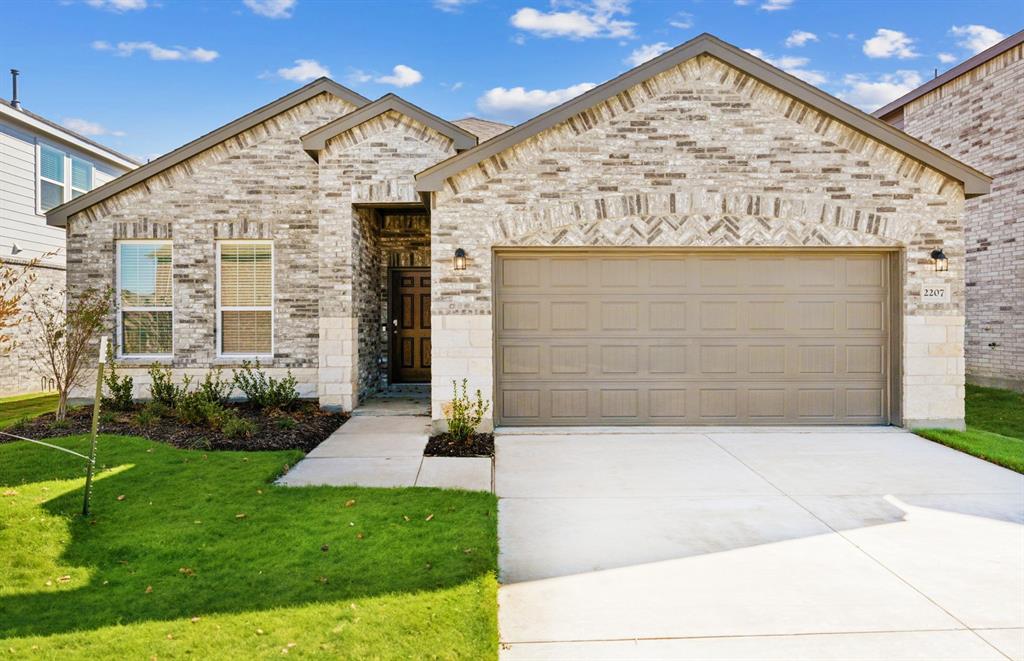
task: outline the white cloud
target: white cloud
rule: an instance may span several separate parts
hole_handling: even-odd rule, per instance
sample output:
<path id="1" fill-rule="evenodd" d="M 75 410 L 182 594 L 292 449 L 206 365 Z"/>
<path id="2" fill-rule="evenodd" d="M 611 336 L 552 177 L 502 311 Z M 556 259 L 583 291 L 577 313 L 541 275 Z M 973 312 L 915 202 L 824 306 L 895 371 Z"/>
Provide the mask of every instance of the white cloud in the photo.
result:
<path id="1" fill-rule="evenodd" d="M 679 11 L 673 18 L 669 20 L 669 26 L 681 29 L 688 29 L 693 27 L 693 15 L 684 11 Z"/>
<path id="2" fill-rule="evenodd" d="M 941 52 L 936 55 L 940 62 L 945 63 L 950 63 L 954 62 L 958 59 L 955 55 L 950 53 Z"/>
<path id="3" fill-rule="evenodd" d="M 147 0 L 86 0 L 86 4 L 92 7 L 120 13 L 127 11 L 140 10 L 146 9 L 148 5 Z"/>
<path id="4" fill-rule="evenodd" d="M 615 18 L 629 13 L 629 0 L 592 0 L 588 2 L 552 3 L 555 8 L 548 13 L 529 7 L 519 8 L 510 19 L 511 24 L 517 28 L 544 38 L 557 37 L 567 37 L 571 39 L 604 38 L 630 38 L 634 36 L 635 23 Z M 569 11 L 560 11 L 556 7 L 564 7 Z"/>
<path id="5" fill-rule="evenodd" d="M 320 64 L 318 61 L 310 59 L 298 59 L 294 61 L 294 66 L 281 68 L 277 69 L 277 75 L 284 79 L 299 82 L 307 82 L 322 77 L 330 77 L 331 74 L 328 68 Z"/>
<path id="6" fill-rule="evenodd" d="M 962 26 L 953 26 L 950 31 L 953 35 L 961 38 L 957 43 L 962 47 L 967 49 L 976 54 L 992 46 L 1006 38 L 1006 35 L 992 28 L 986 26 L 973 24 Z"/>
<path id="7" fill-rule="evenodd" d="M 561 89 L 547 90 L 539 89 L 527 90 L 521 86 L 512 88 L 496 87 L 487 91 L 477 101 L 477 107 L 484 112 L 510 119 L 522 119 L 539 113 L 571 99 L 595 87 L 593 83 L 585 82 Z"/>
<path id="8" fill-rule="evenodd" d="M 391 75 L 381 76 L 376 78 L 374 82 L 391 85 L 401 88 L 412 86 L 422 81 L 423 77 L 420 72 L 403 64 L 399 64 L 393 67 Z"/>
<path id="9" fill-rule="evenodd" d="M 449 13 L 457 13 L 461 12 L 462 8 L 467 5 L 476 2 L 476 0 L 433 0 L 433 6 L 437 9 Z"/>
<path id="10" fill-rule="evenodd" d="M 278 19 L 291 18 L 294 8 L 296 4 L 296 0 L 243 0 L 246 7 L 256 14 L 267 18 Z"/>
<path id="11" fill-rule="evenodd" d="M 914 39 L 910 38 L 904 32 L 883 28 L 876 30 L 875 36 L 865 41 L 863 45 L 863 52 L 870 58 L 889 58 L 894 56 L 903 59 L 917 57 L 919 54 L 913 50 Z"/>
<path id="12" fill-rule="evenodd" d="M 776 11 L 788 9 L 790 8 L 794 0 L 768 0 L 759 6 L 762 11 Z"/>
<path id="13" fill-rule="evenodd" d="M 461 81 L 449 85 L 449 89 L 450 91 L 455 92 L 463 88 L 465 84 Z"/>
<path id="14" fill-rule="evenodd" d="M 118 42 L 115 46 L 105 41 L 95 41 L 91 44 L 93 49 L 103 51 L 111 51 L 122 57 L 129 57 L 137 51 L 147 53 L 152 60 L 163 61 L 193 61 L 205 63 L 211 62 L 219 57 L 218 51 L 198 47 L 192 48 L 176 46 L 170 48 L 162 47 L 150 41 L 138 42 Z"/>
<path id="15" fill-rule="evenodd" d="M 813 85 L 821 85 L 828 82 L 828 78 L 823 72 L 805 68 L 810 62 L 809 58 L 794 56 L 783 56 L 776 58 L 770 56 L 760 49 L 743 49 L 747 52 L 784 71 Z"/>
<path id="16" fill-rule="evenodd" d="M 360 69 L 354 69 L 346 76 L 346 80 L 351 84 L 357 84 L 369 82 L 373 79 L 372 75 Z"/>
<path id="17" fill-rule="evenodd" d="M 65 118 L 62 123 L 66 127 L 70 130 L 85 136 L 95 137 L 96 136 L 110 136 L 121 137 L 126 134 L 122 131 L 110 130 L 98 123 L 79 118 Z"/>
<path id="18" fill-rule="evenodd" d="M 624 61 L 626 63 L 634 67 L 638 66 L 666 52 L 671 49 L 670 45 L 664 42 L 658 42 L 653 44 L 643 45 L 633 51 Z"/>
<path id="19" fill-rule="evenodd" d="M 845 89 L 837 94 L 839 98 L 868 112 L 872 111 L 904 95 L 917 87 L 923 82 L 919 72 L 911 70 L 900 70 L 890 74 L 883 74 L 874 80 L 862 75 L 847 75 L 844 79 Z"/>
<path id="20" fill-rule="evenodd" d="M 786 47 L 802 47 L 809 42 L 818 42 L 819 40 L 818 36 L 811 32 L 799 30 L 794 30 L 786 39 L 784 43 Z"/>
<path id="21" fill-rule="evenodd" d="M 751 4 L 753 0 L 734 0 L 734 4 L 738 5 L 739 6 L 747 6 Z"/>

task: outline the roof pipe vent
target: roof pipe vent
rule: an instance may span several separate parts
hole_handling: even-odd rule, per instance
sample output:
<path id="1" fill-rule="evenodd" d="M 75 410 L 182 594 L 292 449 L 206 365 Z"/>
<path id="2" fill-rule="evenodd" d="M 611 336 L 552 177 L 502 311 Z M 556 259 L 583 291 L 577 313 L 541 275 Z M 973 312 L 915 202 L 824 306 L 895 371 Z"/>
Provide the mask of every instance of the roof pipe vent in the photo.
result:
<path id="1" fill-rule="evenodd" d="M 12 82 L 12 97 L 10 103 L 11 106 L 16 109 L 21 109 L 21 104 L 18 98 L 18 80 L 19 70 L 15 69 L 10 70 Z"/>

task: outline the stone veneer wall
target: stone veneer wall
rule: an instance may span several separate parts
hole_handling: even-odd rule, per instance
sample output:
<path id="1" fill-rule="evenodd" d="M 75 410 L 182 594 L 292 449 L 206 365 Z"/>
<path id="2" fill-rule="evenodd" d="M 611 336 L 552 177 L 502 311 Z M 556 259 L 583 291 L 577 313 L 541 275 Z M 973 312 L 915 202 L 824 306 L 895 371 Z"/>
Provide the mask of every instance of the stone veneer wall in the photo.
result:
<path id="1" fill-rule="evenodd" d="M 0 397 L 39 392 L 53 389 L 52 377 L 47 376 L 48 371 L 43 367 L 41 348 L 39 344 L 40 333 L 29 313 L 29 302 L 27 296 L 21 303 L 21 312 L 13 327 L 4 329 L 4 333 L 14 338 L 15 348 L 6 356 L 0 356 Z M 34 276 L 34 281 L 30 284 L 28 296 L 41 296 L 50 289 L 62 290 L 65 286 L 65 270 L 61 268 L 44 266 L 31 267 L 30 271 Z M 22 265 L 11 260 L 5 263 L 20 272 Z"/>
<path id="2" fill-rule="evenodd" d="M 967 252 L 966 343 L 967 381 L 1024 390 L 1024 262 L 1019 254 L 1024 242 L 1024 168 L 1021 155 L 1024 149 L 1024 45 L 1019 45 L 904 106 L 904 130 L 993 177 L 991 194 L 966 201 L 965 226 Z"/>
<path id="3" fill-rule="evenodd" d="M 662 73 L 447 180 L 445 189 L 434 194 L 432 215 L 433 415 L 437 426 L 444 424 L 441 409 L 452 380 L 468 375 L 472 386 L 493 399 L 492 248 L 504 246 L 686 246 L 899 247 L 904 249 L 902 409 L 908 424 L 962 426 L 964 414 L 962 185 L 709 56 L 700 56 Z M 921 304 L 921 287 L 928 283 L 949 283 L 953 295 L 949 304 Z M 437 255 L 450 255 L 458 246 L 468 250 L 469 269 L 457 273 Z M 940 245 L 951 259 L 949 273 L 935 273 L 927 254 Z"/>
<path id="4" fill-rule="evenodd" d="M 173 239 L 174 354 L 171 363 L 176 379 L 220 363 L 230 368 L 239 361 L 216 358 L 216 252 L 218 239 L 272 239 L 274 245 L 275 308 L 274 357 L 267 370 L 278 375 L 292 368 L 304 396 L 318 395 L 320 277 L 311 257 L 317 254 L 320 243 L 316 210 L 318 166 L 302 149 L 300 136 L 355 109 L 350 103 L 324 93 L 274 117 L 70 218 L 67 230 L 69 290 L 71 296 L 87 287 L 106 288 L 115 284 L 115 246 L 118 239 Z M 148 395 L 146 366 L 127 358 L 124 362 L 138 368 L 125 370 L 136 377 L 136 396 Z M 91 389 L 77 394 L 91 397 Z"/>
<path id="5" fill-rule="evenodd" d="M 353 290 L 353 273 L 361 272 L 356 281 L 379 292 L 381 261 L 366 257 L 369 253 L 360 245 L 368 240 L 353 216 L 353 205 L 367 204 L 383 206 L 421 202 L 415 188 L 414 174 L 456 153 L 451 139 L 395 111 L 389 111 L 331 139 L 320 154 L 318 215 L 320 232 L 320 400 L 323 405 L 350 410 L 357 406 L 361 392 L 370 392 L 374 383 L 379 383 L 378 355 L 385 348 L 380 345 L 379 315 L 358 314 L 353 303 L 354 299 L 370 300 L 371 292 Z"/>

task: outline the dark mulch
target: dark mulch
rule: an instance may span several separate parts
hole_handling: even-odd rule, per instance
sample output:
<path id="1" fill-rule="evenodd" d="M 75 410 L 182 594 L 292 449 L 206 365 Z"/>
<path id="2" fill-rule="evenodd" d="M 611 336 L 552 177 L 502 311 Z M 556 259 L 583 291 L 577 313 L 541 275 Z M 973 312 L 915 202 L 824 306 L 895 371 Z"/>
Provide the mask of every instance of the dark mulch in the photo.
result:
<path id="1" fill-rule="evenodd" d="M 243 403 L 227 405 L 238 415 L 255 423 L 258 429 L 250 438 L 229 439 L 208 425 L 191 425 L 181 422 L 172 415 L 157 418 L 145 427 L 139 424 L 136 413 L 143 408 L 139 403 L 131 412 L 103 412 L 99 426 L 100 433 L 108 434 L 138 436 L 167 443 L 178 448 L 193 449 L 261 451 L 292 449 L 312 450 L 348 419 L 347 414 L 323 412 L 315 401 L 306 400 L 297 403 L 291 411 L 270 413 L 255 409 Z M 91 429 L 92 406 L 70 408 L 63 424 L 55 424 L 54 414 L 45 414 L 9 429 L 11 433 L 37 439 L 86 433 Z M 290 418 L 293 423 L 281 422 Z"/>
<path id="2" fill-rule="evenodd" d="M 473 435 L 468 442 L 458 442 L 451 438 L 448 433 L 431 436 L 424 452 L 425 456 L 454 457 L 477 457 L 481 456 L 494 457 L 494 436 L 490 433 L 478 433 Z"/>

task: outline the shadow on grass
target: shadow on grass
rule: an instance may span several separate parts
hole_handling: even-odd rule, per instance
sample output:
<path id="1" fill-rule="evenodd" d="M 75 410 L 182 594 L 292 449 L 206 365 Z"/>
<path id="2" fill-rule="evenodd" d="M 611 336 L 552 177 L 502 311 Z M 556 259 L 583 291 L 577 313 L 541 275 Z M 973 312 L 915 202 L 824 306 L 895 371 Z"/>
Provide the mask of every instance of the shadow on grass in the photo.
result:
<path id="1" fill-rule="evenodd" d="M 110 625 L 248 611 L 448 588 L 496 571 L 496 503 L 492 495 L 421 489 L 285 488 L 269 484 L 299 453 L 187 452 L 137 438 L 102 437 L 100 455 L 107 466 L 131 466 L 104 474 L 94 485 L 93 517 L 80 517 L 83 484 L 81 462 L 68 455 L 23 443 L 0 445 L 0 544 L 0 572 L 14 577 L 0 582 L 0 638 L 94 629 Z M 61 439 L 60 444 L 82 451 L 86 438 Z"/>

